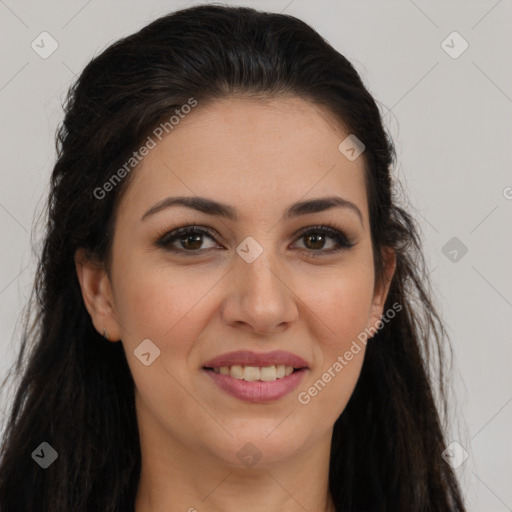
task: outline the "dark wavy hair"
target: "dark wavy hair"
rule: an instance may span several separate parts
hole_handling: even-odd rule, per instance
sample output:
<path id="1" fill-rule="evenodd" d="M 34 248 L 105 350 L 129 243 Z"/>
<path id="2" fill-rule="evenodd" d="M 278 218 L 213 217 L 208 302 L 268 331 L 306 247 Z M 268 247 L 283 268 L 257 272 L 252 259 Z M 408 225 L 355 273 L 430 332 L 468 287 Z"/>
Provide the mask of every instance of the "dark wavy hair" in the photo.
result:
<path id="1" fill-rule="evenodd" d="M 90 62 L 68 92 L 64 107 L 65 117 L 57 133 L 57 159 L 52 175 L 47 209 L 46 232 L 23 330 L 20 352 L 6 380 L 16 374 L 19 380 L 6 423 L 0 463 L 0 511 L 84 512 L 89 511 L 116 512 L 133 510 L 142 465 L 134 401 L 134 384 L 121 343 L 108 343 L 96 332 L 84 304 L 74 265 L 75 250 L 82 247 L 108 265 L 117 204 L 130 181 L 130 175 L 101 200 L 93 194 L 125 163 L 156 126 L 193 97 L 201 104 L 238 93 L 262 99 L 292 95 L 328 109 L 348 133 L 354 134 L 367 146 L 363 154 L 376 279 L 383 279 L 382 249 L 392 247 L 398 260 L 385 307 L 398 302 L 403 309 L 368 344 L 361 375 L 346 408 L 334 424 L 330 461 L 329 486 L 337 511 L 442 512 L 465 511 L 462 494 L 453 469 L 443 459 L 448 406 L 445 348 L 452 352 L 446 329 L 433 301 L 416 222 L 398 201 L 391 171 L 396 158 L 392 142 L 384 129 L 379 109 L 353 66 L 312 28 L 293 16 L 262 12 L 249 8 L 202 5 L 162 16 L 134 34 L 115 42 Z M 30 456 L 41 442 L 48 442 L 59 454 L 56 462 L 43 471 Z"/>

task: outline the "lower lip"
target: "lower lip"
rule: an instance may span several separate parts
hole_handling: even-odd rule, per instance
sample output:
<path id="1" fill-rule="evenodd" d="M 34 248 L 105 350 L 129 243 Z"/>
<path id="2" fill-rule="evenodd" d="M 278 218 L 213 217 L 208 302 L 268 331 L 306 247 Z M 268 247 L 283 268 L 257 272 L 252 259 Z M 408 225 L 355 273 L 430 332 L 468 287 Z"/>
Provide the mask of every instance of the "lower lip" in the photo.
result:
<path id="1" fill-rule="evenodd" d="M 212 370 L 207 370 L 203 369 L 213 380 L 217 386 L 228 394 L 242 400 L 252 402 L 268 402 L 277 400 L 288 394 L 298 387 L 308 369 L 304 368 L 294 372 L 288 376 L 272 381 L 246 381 L 242 379 L 237 379 L 227 375 L 216 373 Z"/>

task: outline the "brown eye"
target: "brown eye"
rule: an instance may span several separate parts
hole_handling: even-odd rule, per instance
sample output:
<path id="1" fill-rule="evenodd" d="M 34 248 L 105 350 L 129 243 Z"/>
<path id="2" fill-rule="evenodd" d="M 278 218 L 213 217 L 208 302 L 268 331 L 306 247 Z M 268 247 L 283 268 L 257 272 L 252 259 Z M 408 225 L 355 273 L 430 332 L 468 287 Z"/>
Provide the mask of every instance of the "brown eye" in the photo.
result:
<path id="1" fill-rule="evenodd" d="M 305 248 L 312 253 L 313 256 L 324 254 L 328 254 L 345 249 L 349 249 L 354 245 L 342 232 L 328 226 L 317 226 L 308 230 L 300 234 L 299 240 L 304 240 Z M 331 242 L 331 247 L 325 250 L 325 247 L 328 239 L 334 240 L 334 246 Z"/>
<path id="2" fill-rule="evenodd" d="M 195 254 L 200 254 L 209 248 L 200 248 L 204 243 L 204 237 L 206 237 L 213 241 L 215 241 L 212 235 L 204 228 L 200 228 L 193 226 L 186 226 L 186 227 L 166 233 L 157 241 L 157 246 L 176 252 Z"/>
<path id="3" fill-rule="evenodd" d="M 195 250 L 199 249 L 203 242 L 202 239 L 203 234 L 186 234 L 179 238 L 179 242 L 183 248 L 188 249 Z"/>
<path id="4" fill-rule="evenodd" d="M 308 249 L 318 250 L 322 249 L 325 244 L 326 235 L 322 234 L 309 234 L 304 237 L 305 241 L 306 240 L 312 243 L 311 244 L 305 243 Z"/>
<path id="5" fill-rule="evenodd" d="M 156 243 L 157 246 L 173 252 L 180 253 L 187 256 L 198 255 L 202 254 L 215 247 L 202 247 L 205 242 L 205 237 L 215 242 L 215 238 L 213 234 L 208 228 L 193 226 L 188 226 L 165 233 Z M 299 236 L 299 240 L 304 240 L 304 250 L 314 257 L 324 255 L 328 255 L 343 250 L 350 249 L 354 244 L 342 232 L 337 229 L 325 225 L 309 228 Z M 325 248 L 328 243 L 329 247 Z"/>

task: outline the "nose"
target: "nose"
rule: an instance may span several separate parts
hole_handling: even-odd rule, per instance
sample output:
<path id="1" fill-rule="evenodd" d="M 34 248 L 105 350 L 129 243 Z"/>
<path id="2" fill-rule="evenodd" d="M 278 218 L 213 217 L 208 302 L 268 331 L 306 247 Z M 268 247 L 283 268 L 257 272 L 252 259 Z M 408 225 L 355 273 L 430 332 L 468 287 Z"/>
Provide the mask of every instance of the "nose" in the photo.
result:
<path id="1" fill-rule="evenodd" d="M 266 249 L 255 260 L 249 263 L 236 254 L 237 261 L 230 277 L 231 283 L 224 303 L 223 314 L 224 320 L 228 325 L 257 334 L 269 334 L 281 332 L 289 328 L 292 323 L 297 320 L 299 314 L 296 301 L 296 297 L 292 290 L 289 275 L 286 271 L 283 264 L 277 256 L 269 255 Z"/>

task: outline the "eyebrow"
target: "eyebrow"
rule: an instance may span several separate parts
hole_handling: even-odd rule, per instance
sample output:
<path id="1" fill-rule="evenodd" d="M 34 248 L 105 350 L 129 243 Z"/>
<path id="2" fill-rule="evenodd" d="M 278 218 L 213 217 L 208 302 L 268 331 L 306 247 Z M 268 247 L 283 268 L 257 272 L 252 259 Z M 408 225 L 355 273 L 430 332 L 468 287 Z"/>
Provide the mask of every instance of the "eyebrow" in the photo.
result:
<path id="1" fill-rule="evenodd" d="M 160 201 L 153 206 L 142 216 L 141 221 L 154 214 L 172 206 L 180 206 L 196 210 L 209 215 L 223 217 L 235 222 L 238 218 L 236 208 L 204 197 L 192 196 L 194 197 L 180 196 L 178 197 L 168 197 Z M 286 211 L 284 215 L 284 219 L 289 219 L 303 215 L 321 212 L 337 207 L 345 208 L 350 210 L 357 214 L 362 225 L 363 219 L 360 209 L 352 202 L 337 196 L 330 196 L 328 197 L 320 198 L 298 202 L 291 205 Z"/>

